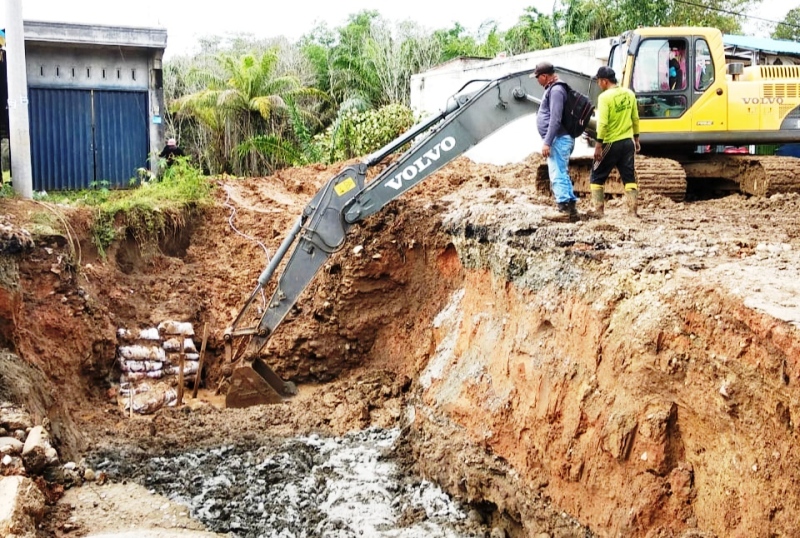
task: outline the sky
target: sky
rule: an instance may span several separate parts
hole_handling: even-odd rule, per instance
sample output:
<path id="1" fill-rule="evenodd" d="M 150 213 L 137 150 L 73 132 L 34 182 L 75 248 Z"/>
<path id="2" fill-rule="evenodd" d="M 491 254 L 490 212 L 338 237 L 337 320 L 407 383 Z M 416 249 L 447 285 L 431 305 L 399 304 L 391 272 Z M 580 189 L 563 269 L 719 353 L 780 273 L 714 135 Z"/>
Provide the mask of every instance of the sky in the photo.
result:
<path id="1" fill-rule="evenodd" d="M 224 0 L 212 2 L 207 0 L 138 0 L 134 2 L 119 2 L 115 0 L 22 0 L 23 19 L 30 20 L 133 26 L 148 26 L 166 28 L 168 37 L 166 57 L 195 51 L 200 36 L 250 33 L 258 37 L 276 37 L 282 35 L 294 41 L 323 21 L 332 29 L 346 24 L 348 16 L 366 9 L 376 10 L 387 20 L 395 22 L 411 20 L 431 30 L 451 27 L 456 21 L 473 33 L 486 20 L 495 20 L 503 31 L 516 23 L 527 7 L 534 7 L 544 13 L 550 13 L 555 0 L 491 0 L 482 4 L 474 1 L 459 3 L 436 0 L 402 0 L 393 2 L 372 0 L 303 0 L 295 4 L 291 2 L 269 2 L 262 0 Z M 764 0 L 753 15 L 768 20 L 781 20 L 790 9 L 799 5 L 798 0 Z M 763 22 L 753 18 L 746 27 L 746 33 L 766 36 L 762 28 Z M 293 5 L 299 6 L 297 10 L 290 10 Z"/>
<path id="2" fill-rule="evenodd" d="M 511 27 L 525 11 L 525 7 L 532 6 L 546 13 L 552 12 L 553 0 L 492 0 L 482 6 L 473 2 L 456 3 L 437 0 L 403 0 L 394 2 L 369 0 L 309 0 L 282 2 L 250 0 L 195 1 L 183 0 L 139 0 L 135 2 L 119 2 L 115 0 L 22 0 L 23 20 L 31 20 L 138 26 L 166 27 L 168 37 L 167 56 L 189 52 L 197 45 L 197 36 L 251 33 L 258 37 L 276 37 L 282 35 L 292 40 L 297 39 L 323 21 L 332 29 L 346 24 L 348 16 L 366 9 L 378 11 L 386 20 L 394 21 L 412 20 L 431 30 L 450 27 L 457 21 L 469 31 L 476 31 L 481 23 L 490 19 L 495 20 L 503 30 Z"/>

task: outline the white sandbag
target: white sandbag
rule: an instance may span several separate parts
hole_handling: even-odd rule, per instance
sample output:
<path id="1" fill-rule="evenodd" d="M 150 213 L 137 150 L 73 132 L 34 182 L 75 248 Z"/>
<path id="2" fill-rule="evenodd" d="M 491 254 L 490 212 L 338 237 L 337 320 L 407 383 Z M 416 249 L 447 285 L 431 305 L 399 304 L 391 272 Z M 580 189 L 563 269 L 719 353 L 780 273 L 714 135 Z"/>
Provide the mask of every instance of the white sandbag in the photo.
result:
<path id="1" fill-rule="evenodd" d="M 161 334 L 169 335 L 173 335 L 194 336 L 194 332 L 192 324 L 188 322 L 164 321 L 158 325 L 158 329 Z"/>
<path id="2" fill-rule="evenodd" d="M 180 354 L 173 352 L 168 354 L 168 363 L 174 366 L 179 365 L 180 361 Z M 187 353 L 183 355 L 185 362 L 195 362 L 199 361 L 199 354 L 194 353 Z M 164 366 L 167 366 L 166 362 Z"/>
<path id="3" fill-rule="evenodd" d="M 120 365 L 123 372 L 148 372 L 160 370 L 163 368 L 164 363 L 160 361 L 150 361 L 128 360 L 122 360 Z"/>
<path id="4" fill-rule="evenodd" d="M 138 338 L 144 340 L 159 341 L 161 337 L 157 328 L 151 328 L 140 331 Z"/>
<path id="5" fill-rule="evenodd" d="M 128 360 L 139 360 L 164 361 L 166 360 L 166 355 L 164 351 L 161 347 L 134 345 L 129 346 L 120 346 L 118 349 L 119 356 L 123 359 Z"/>
<path id="6" fill-rule="evenodd" d="M 154 381 L 146 380 L 133 383 L 128 379 L 126 375 L 121 376 L 121 380 L 118 393 L 121 395 L 129 395 L 131 390 L 133 390 L 138 393 L 141 392 L 147 392 L 152 390 L 153 384 L 158 382 Z"/>
<path id="7" fill-rule="evenodd" d="M 159 379 L 170 373 L 165 369 L 163 368 L 160 370 L 141 372 L 127 372 L 123 375 L 125 376 L 124 381 L 138 381 L 146 379 Z M 121 376 L 121 382 L 123 379 Z"/>
<path id="8" fill-rule="evenodd" d="M 194 361 L 185 361 L 183 371 L 184 375 L 196 373 L 198 369 L 198 362 Z M 180 369 L 180 366 L 172 366 L 165 368 L 166 373 L 177 375 Z"/>
<path id="9" fill-rule="evenodd" d="M 150 387 L 150 390 L 138 392 L 138 390 L 134 392 L 133 397 L 129 394 L 123 397 L 118 398 L 118 403 L 121 407 L 123 411 L 130 411 L 132 405 L 133 411 L 139 414 L 150 414 L 165 406 L 175 405 L 177 398 L 177 390 L 163 382 Z"/>
<path id="10" fill-rule="evenodd" d="M 171 352 L 180 352 L 180 338 L 169 338 L 163 342 L 162 346 L 166 351 Z M 183 340 L 184 352 L 187 353 L 196 353 L 197 350 L 193 341 L 191 338 L 186 338 Z"/>

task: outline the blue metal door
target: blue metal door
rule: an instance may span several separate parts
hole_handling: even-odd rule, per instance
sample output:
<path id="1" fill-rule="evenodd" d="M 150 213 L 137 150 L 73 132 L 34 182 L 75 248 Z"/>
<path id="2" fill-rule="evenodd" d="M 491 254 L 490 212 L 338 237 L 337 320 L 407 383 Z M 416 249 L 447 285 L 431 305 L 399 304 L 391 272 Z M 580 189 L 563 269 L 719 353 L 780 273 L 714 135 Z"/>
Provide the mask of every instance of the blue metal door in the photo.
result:
<path id="1" fill-rule="evenodd" d="M 87 188 L 94 179 L 94 160 L 92 144 L 92 104 L 91 91 L 85 90 L 43 89 L 29 88 L 29 108 L 33 186 L 34 191 L 63 190 Z"/>
<path id="2" fill-rule="evenodd" d="M 108 91 L 41 88 L 29 88 L 32 169 L 34 191 L 89 189 L 94 183 L 107 182 L 109 187 L 126 187 L 139 168 L 147 165 L 148 147 L 147 91 Z"/>
<path id="3" fill-rule="evenodd" d="M 148 130 L 147 93 L 130 91 L 100 91 L 94 90 L 95 130 L 95 180 L 100 181 L 108 181 L 113 187 L 126 187 L 131 179 L 136 176 L 136 170 L 148 165 Z"/>

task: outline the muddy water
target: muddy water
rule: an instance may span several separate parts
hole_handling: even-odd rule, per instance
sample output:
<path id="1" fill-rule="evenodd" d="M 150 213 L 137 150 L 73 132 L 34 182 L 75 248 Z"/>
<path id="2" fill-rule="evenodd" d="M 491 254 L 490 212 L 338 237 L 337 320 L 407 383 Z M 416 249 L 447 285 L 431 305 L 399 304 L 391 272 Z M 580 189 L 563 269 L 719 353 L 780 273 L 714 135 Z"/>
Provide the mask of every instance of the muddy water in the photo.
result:
<path id="1" fill-rule="evenodd" d="M 145 459 L 107 454 L 95 460 L 95 468 L 106 471 L 114 480 L 131 479 L 148 488 L 188 507 L 192 515 L 213 531 L 239 538 L 273 537 L 278 538 L 322 536 L 340 538 L 367 536 L 409 538 L 438 537 L 448 538 L 489 536 L 490 529 L 483 524 L 479 513 L 455 502 L 432 483 L 402 473 L 397 456 L 399 430 L 371 429 L 336 438 L 313 436 L 296 438 L 271 446 L 244 447 L 231 445 Z"/>

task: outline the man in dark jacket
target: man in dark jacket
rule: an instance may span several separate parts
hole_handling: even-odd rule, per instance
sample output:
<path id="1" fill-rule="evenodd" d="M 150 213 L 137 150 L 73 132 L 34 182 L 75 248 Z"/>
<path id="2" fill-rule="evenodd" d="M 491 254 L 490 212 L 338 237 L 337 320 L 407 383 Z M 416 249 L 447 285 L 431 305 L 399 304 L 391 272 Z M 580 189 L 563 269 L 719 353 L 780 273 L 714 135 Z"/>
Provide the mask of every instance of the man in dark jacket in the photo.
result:
<path id="1" fill-rule="evenodd" d="M 575 139 L 567 133 L 562 124 L 562 116 L 567 97 L 567 91 L 564 84 L 555 84 L 558 80 L 554 66 L 549 62 L 543 61 L 537 65 L 531 77 L 536 79 L 545 90 L 537 116 L 537 128 L 543 140 L 542 154 L 547 160 L 551 189 L 554 195 L 558 210 L 557 215 L 545 217 L 550 220 L 572 222 L 580 220 L 576 206 L 577 198 L 574 193 L 573 186 L 568 170 L 569 158 L 575 146 Z"/>
<path id="2" fill-rule="evenodd" d="M 167 168 L 168 168 L 174 164 L 176 157 L 180 157 L 184 156 L 183 150 L 178 146 L 175 138 L 170 138 L 165 146 L 159 155 L 159 157 L 166 160 L 166 164 Z"/>

